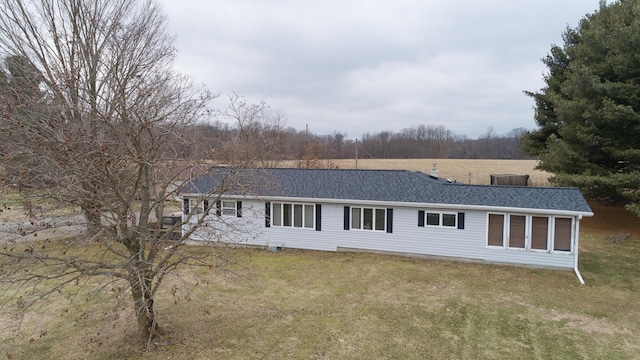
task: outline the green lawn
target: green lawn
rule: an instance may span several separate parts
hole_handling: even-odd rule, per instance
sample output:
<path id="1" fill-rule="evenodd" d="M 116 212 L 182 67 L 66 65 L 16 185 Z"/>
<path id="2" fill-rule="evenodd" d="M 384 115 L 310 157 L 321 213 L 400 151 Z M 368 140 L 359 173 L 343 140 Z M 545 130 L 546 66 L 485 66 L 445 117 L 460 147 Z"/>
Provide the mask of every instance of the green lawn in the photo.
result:
<path id="1" fill-rule="evenodd" d="M 133 331 L 127 298 L 117 306 L 113 295 L 75 297 L 71 305 L 60 299 L 69 297 L 73 290 L 54 298 L 37 310 L 38 315 L 26 319 L 25 330 L 15 341 L 6 336 L 2 343 L 2 353 L 18 358 L 167 359 L 535 359 L 640 359 L 640 239 L 632 237 L 620 244 L 610 244 L 603 235 L 581 232 L 581 271 L 587 285 L 580 285 L 573 272 L 458 262 L 427 260 L 361 253 L 334 253 L 285 249 L 281 252 L 270 252 L 263 249 L 233 250 L 238 263 L 234 269 L 240 276 L 198 270 L 196 274 L 184 272 L 184 279 L 197 284 L 186 289 L 173 279 L 159 296 L 159 319 L 166 332 L 160 347 L 152 352 L 136 352 L 127 340 Z M 79 293 L 84 294 L 90 286 L 85 286 Z"/>

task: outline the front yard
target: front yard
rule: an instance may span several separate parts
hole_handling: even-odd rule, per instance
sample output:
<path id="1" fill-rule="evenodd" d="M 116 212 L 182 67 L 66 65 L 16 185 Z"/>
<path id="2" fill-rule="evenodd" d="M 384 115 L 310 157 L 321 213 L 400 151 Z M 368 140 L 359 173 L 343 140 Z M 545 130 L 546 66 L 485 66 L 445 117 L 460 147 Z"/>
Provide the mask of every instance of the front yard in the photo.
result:
<path id="1" fill-rule="evenodd" d="M 640 254 L 640 238 L 633 236 L 618 245 L 607 241 L 604 234 L 585 230 L 582 234 L 581 270 L 587 285 L 581 287 L 573 272 L 458 262 L 424 260 L 362 253 L 334 253 L 285 249 L 281 253 L 260 249 L 236 249 L 226 253 L 235 259 L 234 274 L 199 269 L 195 272 L 183 269 L 180 277 L 167 284 L 159 296 L 159 320 L 166 331 L 156 351 L 143 353 L 135 351 L 127 339 L 134 331 L 128 300 L 111 294 L 89 295 L 90 284 L 82 284 L 67 293 L 54 296 L 26 321 L 24 331 L 15 340 L 5 331 L 1 345 L 2 354 L 16 358 L 168 359 L 281 359 L 285 358 L 370 359 L 387 358 L 410 359 L 439 358 L 518 359 L 631 359 L 640 357 L 640 268 L 637 264 Z M 199 246 L 188 251 L 203 251 Z M 1 301 L 13 301 L 5 296 Z"/>

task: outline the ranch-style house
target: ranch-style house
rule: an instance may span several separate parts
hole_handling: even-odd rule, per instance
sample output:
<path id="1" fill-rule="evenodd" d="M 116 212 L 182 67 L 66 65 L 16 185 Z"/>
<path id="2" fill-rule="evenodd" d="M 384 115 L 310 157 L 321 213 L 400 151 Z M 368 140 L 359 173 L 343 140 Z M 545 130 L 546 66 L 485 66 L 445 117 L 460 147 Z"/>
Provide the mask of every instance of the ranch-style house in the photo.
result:
<path id="1" fill-rule="evenodd" d="M 580 219 L 594 215 L 581 192 L 575 188 L 471 185 L 452 182 L 421 172 L 393 170 L 305 169 L 283 168 L 237 169 L 230 167 L 212 167 L 209 172 L 186 182 L 180 192 L 183 203 L 183 232 L 189 232 L 195 222 L 202 221 L 202 225 L 189 235 L 191 241 L 233 242 L 265 246 L 275 249 L 290 248 L 332 251 L 351 251 L 358 250 L 464 259 L 485 262 L 572 269 L 583 284 L 578 265 Z"/>

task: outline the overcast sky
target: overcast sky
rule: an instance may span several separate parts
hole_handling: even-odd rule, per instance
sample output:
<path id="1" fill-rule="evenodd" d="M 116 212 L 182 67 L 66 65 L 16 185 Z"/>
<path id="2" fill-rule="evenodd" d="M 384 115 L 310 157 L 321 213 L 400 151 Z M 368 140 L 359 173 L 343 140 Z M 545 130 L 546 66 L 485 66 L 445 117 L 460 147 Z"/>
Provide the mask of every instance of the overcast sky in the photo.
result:
<path id="1" fill-rule="evenodd" d="M 353 139 L 366 132 L 395 131 L 418 125 L 442 125 L 456 134 L 476 138 L 492 127 L 496 134 L 504 134 L 515 128 L 534 129 L 533 100 L 523 94 L 523 90 L 535 91 L 543 87 L 543 74 L 546 70 L 540 59 L 548 53 L 552 44 L 563 44 L 561 34 L 567 26 L 575 27 L 581 18 L 598 8 L 599 0 L 370 0 L 366 1 L 302 0 L 164 0 L 164 8 L 179 51 L 177 68 L 222 97 L 215 104 L 223 108 L 230 92 L 241 92 L 252 102 L 266 101 L 274 110 L 286 115 L 286 125 L 303 131 L 307 123 L 313 133 L 326 135 L 338 130 Z"/>

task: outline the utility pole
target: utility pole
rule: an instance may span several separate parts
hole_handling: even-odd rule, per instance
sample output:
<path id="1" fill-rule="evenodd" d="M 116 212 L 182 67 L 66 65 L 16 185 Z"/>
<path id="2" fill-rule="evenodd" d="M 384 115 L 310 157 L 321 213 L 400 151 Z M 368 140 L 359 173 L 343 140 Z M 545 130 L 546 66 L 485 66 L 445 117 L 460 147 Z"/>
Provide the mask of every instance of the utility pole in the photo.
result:
<path id="1" fill-rule="evenodd" d="M 358 140 L 356 137 L 355 142 L 355 169 L 358 169 Z"/>
<path id="2" fill-rule="evenodd" d="M 307 122 L 306 126 L 305 137 L 305 156 L 304 156 L 306 160 L 306 168 L 308 169 L 310 164 L 310 160 L 308 140 L 309 134 L 309 125 Z"/>

